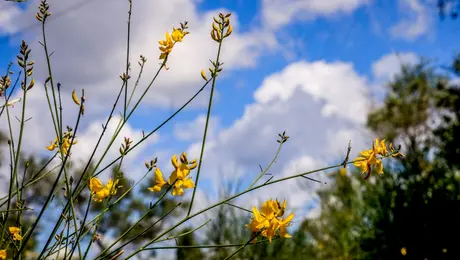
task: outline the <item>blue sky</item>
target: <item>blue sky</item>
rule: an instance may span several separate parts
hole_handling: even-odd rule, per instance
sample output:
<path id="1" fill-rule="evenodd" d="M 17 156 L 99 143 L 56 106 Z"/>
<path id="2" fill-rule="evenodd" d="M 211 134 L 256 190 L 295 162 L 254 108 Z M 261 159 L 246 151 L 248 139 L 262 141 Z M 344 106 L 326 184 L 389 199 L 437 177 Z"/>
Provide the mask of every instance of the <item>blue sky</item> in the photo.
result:
<path id="1" fill-rule="evenodd" d="M 371 106 L 379 104 L 385 92 L 384 84 L 397 72 L 401 63 L 415 63 L 418 56 L 436 59 L 435 64 L 448 65 L 458 48 L 458 34 L 460 27 L 459 21 L 439 20 L 433 0 L 343 0 L 329 1 L 317 0 L 199 1 L 193 0 L 153 1 L 134 1 L 132 41 L 132 63 L 136 64 L 140 52 L 148 58 L 148 68 L 141 83 L 143 88 L 155 70 L 158 56 L 157 41 L 162 38 L 165 31 L 184 20 L 189 20 L 191 33 L 174 48 L 169 64 L 172 69 L 163 72 L 148 94 L 144 103 L 129 122 L 124 135 L 139 139 L 142 131 L 150 131 L 201 87 L 200 69 L 209 67 L 209 60 L 215 56 L 217 46 L 209 38 L 212 19 L 220 11 L 232 12 L 232 23 L 236 26 L 223 52 L 224 69 L 217 83 L 217 97 L 213 103 L 211 131 L 205 155 L 199 195 L 203 206 L 215 200 L 223 180 L 243 179 L 245 184 L 251 182 L 257 174 L 258 164 L 267 165 L 275 152 L 277 133 L 286 130 L 291 137 L 272 170 L 276 177 L 291 175 L 340 161 L 351 138 L 355 154 L 362 148 L 371 144 L 374 137 L 365 127 L 365 117 Z M 123 71 L 127 6 L 125 1 L 110 2 L 111 8 L 106 8 L 108 0 L 90 2 L 73 11 L 67 10 L 71 5 L 58 1 L 50 1 L 52 14 L 63 14 L 48 23 L 49 44 L 56 53 L 52 60 L 56 77 L 64 86 L 68 104 L 65 115 L 70 125 L 75 116 L 70 99 L 71 90 L 85 88 L 88 100 L 87 111 L 79 134 L 80 142 L 75 148 L 75 160 L 86 158 L 116 94 L 119 83 L 118 75 Z M 38 26 L 21 35 L 21 29 L 37 23 L 34 17 L 36 0 L 27 5 L 2 2 L 0 8 L 0 67 L 4 71 L 8 62 L 16 56 L 21 39 L 25 38 L 32 48 L 33 58 L 37 60 L 35 74 L 37 85 L 30 110 L 32 132 L 27 136 L 28 151 L 46 154 L 43 149 L 53 137 L 49 125 L 40 87 L 46 77 Z M 204 92 L 196 102 L 159 131 L 158 137 L 139 149 L 125 166 L 133 179 L 139 178 L 145 160 L 155 156 L 159 157 L 161 167 L 168 170 L 170 156 L 186 150 L 192 158 L 198 157 L 208 92 Z M 300 218 L 310 216 L 312 211 L 305 211 L 306 205 L 316 204 L 315 190 L 321 185 L 311 184 L 308 189 L 292 181 L 284 185 L 258 191 L 240 202 L 246 206 L 271 196 L 290 199 Z M 118 148 L 117 143 L 108 157 L 115 158 Z M 325 181 L 324 173 L 314 176 Z M 137 75 L 138 69 L 133 67 L 132 75 Z M 4 129 L 3 118 L 0 129 Z"/>

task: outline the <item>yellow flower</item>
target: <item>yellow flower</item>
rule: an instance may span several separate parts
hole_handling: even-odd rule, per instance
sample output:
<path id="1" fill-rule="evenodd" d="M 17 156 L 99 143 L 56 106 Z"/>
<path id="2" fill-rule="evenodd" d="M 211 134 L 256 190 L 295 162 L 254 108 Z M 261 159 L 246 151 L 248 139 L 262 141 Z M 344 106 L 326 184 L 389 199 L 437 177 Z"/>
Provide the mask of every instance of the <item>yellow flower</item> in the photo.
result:
<path id="1" fill-rule="evenodd" d="M 13 236 L 13 240 L 17 240 L 18 241 L 22 240 L 22 236 L 20 234 L 21 231 L 19 227 L 9 227 L 9 231 L 12 236 Z"/>
<path id="2" fill-rule="evenodd" d="M 357 157 L 354 162 L 354 164 L 356 167 L 361 168 L 362 172 L 365 173 L 369 172 L 370 164 L 370 162 L 374 160 L 375 154 L 373 151 L 374 150 L 365 150 L 360 153 L 361 156 Z"/>
<path id="3" fill-rule="evenodd" d="M 378 174 L 383 174 L 383 164 L 381 158 L 377 158 L 376 155 L 388 156 L 388 152 L 385 144 L 385 140 L 382 140 L 380 143 L 377 137 L 373 145 L 372 149 L 362 151 L 359 157 L 356 158 L 353 164 L 362 170 L 362 173 L 366 173 L 365 180 L 370 176 L 372 165 L 376 165 L 376 169 Z"/>
<path id="4" fill-rule="evenodd" d="M 149 187 L 148 189 L 153 192 L 159 192 L 161 189 L 166 183 L 164 180 L 163 175 L 160 169 L 158 168 L 156 168 L 155 171 L 155 185 L 153 187 Z"/>
<path id="5" fill-rule="evenodd" d="M 48 146 L 46 148 L 50 151 L 52 151 L 57 148 L 58 139 L 56 137 L 53 142 Z"/>
<path id="6" fill-rule="evenodd" d="M 379 144 L 379 140 L 377 137 L 375 140 L 374 146 L 377 154 L 379 154 L 383 156 L 388 156 L 388 152 L 385 144 L 385 140 L 382 140 Z"/>
<path id="7" fill-rule="evenodd" d="M 280 229 L 280 236 L 284 238 L 289 238 L 292 236 L 288 234 L 286 230 L 286 227 L 290 225 L 290 223 L 294 217 L 294 213 L 291 213 L 286 219 L 282 219 L 279 221 Z"/>
<path id="8" fill-rule="evenodd" d="M 173 185 L 171 193 L 174 196 L 180 196 L 184 194 L 184 189 L 194 188 L 195 187 L 194 183 L 192 179 L 189 175 L 191 170 L 195 169 L 197 166 L 196 160 L 188 161 L 186 153 L 185 152 L 180 155 L 180 164 L 178 160 L 177 155 L 172 155 L 171 161 L 175 169 L 169 177 L 167 182 L 164 181 L 163 175 L 160 169 L 156 167 L 155 174 L 155 183 L 153 187 L 149 187 L 148 189 L 153 192 L 159 192 L 164 185 Z"/>
<path id="9" fill-rule="evenodd" d="M 7 250 L 6 249 L 2 249 L 1 251 L 0 249 L 0 259 L 5 260 L 7 256 Z"/>
<path id="10" fill-rule="evenodd" d="M 180 157 L 180 163 L 179 163 L 176 155 L 172 156 L 171 161 L 175 169 L 171 174 L 168 180 L 168 184 L 171 185 L 174 183 L 174 186 L 172 190 L 172 196 L 180 196 L 184 194 L 183 189 L 193 188 L 194 184 L 193 180 L 188 176 L 191 170 L 195 169 L 197 166 L 196 160 L 192 160 L 191 162 L 188 162 L 187 157 L 185 152 L 183 152 Z"/>
<path id="11" fill-rule="evenodd" d="M 117 179 L 114 183 L 111 178 L 110 180 L 109 178 L 108 183 L 105 187 L 102 183 L 98 178 L 94 177 L 89 180 L 88 186 L 92 195 L 92 199 L 97 202 L 102 202 L 103 200 L 111 195 L 115 195 L 117 191 L 118 185 L 119 180 Z"/>
<path id="12" fill-rule="evenodd" d="M 187 28 L 186 24 L 181 24 L 181 28 L 179 29 L 173 27 L 173 30 L 170 36 L 169 32 L 165 32 L 165 39 L 158 42 L 160 46 L 159 47 L 159 48 L 161 52 L 159 59 L 161 60 L 165 59 L 172 50 L 176 42 L 182 42 L 183 37 L 188 34 L 190 33 L 184 30 L 188 29 Z"/>
<path id="13" fill-rule="evenodd" d="M 66 156 L 70 147 L 70 142 L 73 137 L 73 136 L 70 131 L 67 131 L 63 136 L 63 142 L 62 146 L 63 154 Z M 49 150 L 50 151 L 52 151 L 59 147 L 58 138 L 56 137 L 50 145 L 45 148 Z M 77 144 L 77 142 L 78 141 L 74 140 L 73 145 Z"/>
<path id="14" fill-rule="evenodd" d="M 106 188 L 110 193 L 110 195 L 115 195 L 117 191 L 118 188 L 122 186 L 118 186 L 119 180 L 117 179 L 114 183 L 111 178 L 110 180 L 109 178 L 107 185 L 106 184 Z"/>
<path id="15" fill-rule="evenodd" d="M 407 250 L 404 246 L 402 249 L 401 247 L 401 251 L 400 249 L 402 255 L 405 256 L 407 254 Z"/>
<path id="16" fill-rule="evenodd" d="M 160 46 L 159 48 L 161 52 L 160 59 L 165 59 L 167 55 L 171 52 L 174 45 L 174 43 L 169 33 L 167 31 L 165 34 L 165 40 L 163 40 L 159 41 Z"/>
<path id="17" fill-rule="evenodd" d="M 245 225 L 250 228 L 253 234 L 260 232 L 260 235 L 269 239 L 270 243 L 276 235 L 279 229 L 279 236 L 285 238 L 292 237 L 286 232 L 286 227 L 289 226 L 294 216 L 293 212 L 285 219 L 282 218 L 284 214 L 286 206 L 286 200 L 282 204 L 277 200 L 275 201 L 270 199 L 263 203 L 260 209 L 260 211 L 255 207 L 252 208 L 253 216 L 251 223 Z"/>
<path id="18" fill-rule="evenodd" d="M 184 36 L 184 35 L 181 29 L 179 29 L 173 28 L 173 31 L 171 35 L 172 36 L 172 40 L 175 42 L 181 42 Z"/>

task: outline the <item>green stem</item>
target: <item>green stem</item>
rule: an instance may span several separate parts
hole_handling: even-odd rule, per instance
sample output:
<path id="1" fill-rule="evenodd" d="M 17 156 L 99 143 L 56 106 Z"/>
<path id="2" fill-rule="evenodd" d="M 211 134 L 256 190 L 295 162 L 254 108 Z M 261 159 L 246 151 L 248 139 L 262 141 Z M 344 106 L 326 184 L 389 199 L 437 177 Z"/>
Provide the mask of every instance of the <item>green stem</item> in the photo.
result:
<path id="1" fill-rule="evenodd" d="M 19 189 L 21 190 L 28 187 L 29 186 L 37 182 L 41 179 L 45 177 L 49 174 L 53 172 L 54 170 L 55 169 L 59 167 L 58 165 L 51 170 L 44 174 L 40 176 L 36 179 L 33 179 L 28 182 Z M 0 205 L 1 208 L 5 203 L 6 205 L 7 201 L 5 201 Z M 17 191 L 14 191 L 12 194 L 12 196 L 16 195 L 17 193 Z M 4 199 L 8 198 L 8 194 L 6 197 L 0 198 L 0 200 L 4 200 Z M 53 157 L 54 159 L 54 156 Z"/>
<path id="2" fill-rule="evenodd" d="M 70 142 L 70 145 L 67 152 L 67 155 L 65 156 L 61 166 L 61 168 L 57 176 L 49 194 L 37 218 L 33 224 L 31 228 L 30 234 L 23 239 L 24 243 L 21 247 L 20 250 L 21 252 L 24 248 L 24 245 L 26 245 L 28 241 L 31 237 L 31 235 L 38 224 L 43 214 L 51 200 L 53 196 L 54 191 L 56 188 L 63 171 L 64 171 L 65 166 L 71 152 L 71 151 L 81 118 L 82 106 L 80 106 L 76 123 L 74 133 Z M 38 258 L 39 260 L 41 256 L 43 256 L 44 251 L 47 247 L 45 246 Z M 61 214 L 60 219 L 63 218 Z"/>
<path id="3" fill-rule="evenodd" d="M 23 97 L 22 112 L 20 124 L 20 131 L 15 158 L 13 166 L 14 167 L 13 174 L 11 177 L 10 182 L 10 193 L 12 190 L 12 188 L 14 180 L 17 180 L 17 176 L 19 167 L 19 159 L 21 150 L 23 134 L 24 130 L 25 119 L 25 115 L 26 99 L 28 90 L 27 89 L 27 60 L 24 54 L 24 82 Z M 8 201 L 7 211 L 8 210 L 10 209 L 10 204 L 11 196 Z M 6 212 L 5 224 L 7 223 L 9 212 Z M 20 258 L 20 253 L 19 251 L 17 257 L 19 256 Z M 22 243 L 22 239 L 20 242 L 20 247 Z M 5 227 L 3 228 L 6 228 L 6 224 Z"/>
<path id="4" fill-rule="evenodd" d="M 126 259 L 126 260 L 132 257 L 144 249 L 149 245 L 155 242 L 160 238 L 185 222 L 205 212 L 218 206 L 234 199 L 252 191 L 267 186 L 280 182 L 299 177 L 309 174 L 339 167 L 343 167 L 343 163 L 340 164 L 326 167 L 306 172 L 290 176 L 275 180 L 271 181 L 265 183 L 251 188 L 238 193 L 222 201 L 210 206 L 191 215 L 186 217 L 170 228 L 163 232 L 155 238 L 151 240 L 137 250 L 130 254 Z M 352 162 L 348 162 L 347 164 L 354 163 Z"/>
<path id="5" fill-rule="evenodd" d="M 230 255 L 223 260 L 227 260 L 233 257 L 234 256 L 242 250 L 255 239 L 259 236 L 260 232 L 254 236 L 250 239 L 244 244 L 242 245 Z"/>
<path id="6" fill-rule="evenodd" d="M 156 247 L 152 247 L 143 249 L 143 251 L 150 250 L 172 249 L 178 249 L 182 248 L 186 249 L 201 248 L 199 249 L 217 248 L 236 247 L 238 247 L 243 245 L 245 244 L 242 243 L 238 244 L 234 244 L 214 245 L 194 245 L 176 246 L 172 246 Z M 270 240 L 263 240 L 253 243 L 248 245 L 254 245 L 268 242 Z"/>
<path id="7" fill-rule="evenodd" d="M 262 177 L 263 177 L 275 162 L 281 150 L 283 143 L 284 142 L 280 142 L 280 144 L 275 155 L 270 163 L 261 173 L 254 181 L 249 187 L 248 189 L 252 188 L 260 179 Z"/>
<path id="8" fill-rule="evenodd" d="M 129 150 L 127 150 L 126 154 L 133 150 L 133 149 L 139 145 L 148 138 L 155 133 L 172 119 L 187 106 L 201 93 L 208 84 L 211 81 L 209 80 L 183 105 L 170 116 L 154 129 L 146 135 L 140 140 L 132 146 L 131 146 Z M 103 168 L 97 172 L 94 176 L 97 176 L 115 163 L 122 158 L 121 157 L 120 155 L 119 157 L 115 159 Z"/>
<path id="9" fill-rule="evenodd" d="M 173 184 L 168 187 L 165 191 L 158 199 L 153 206 L 148 209 L 136 222 L 114 241 L 100 253 L 98 255 L 96 258 L 96 259 L 100 257 L 98 256 L 103 256 L 104 254 L 105 253 L 117 243 L 121 240 L 133 229 L 149 214 L 152 210 L 156 208 L 156 207 L 171 189 L 174 186 L 175 182 Z M 118 247 L 117 251 L 119 249 Z"/>
<path id="10" fill-rule="evenodd" d="M 198 167 L 194 187 L 190 204 L 188 209 L 187 216 L 189 216 L 191 212 L 195 198 L 196 190 L 198 186 L 202 163 L 206 141 L 208 128 L 211 112 L 213 97 L 217 75 L 219 68 L 219 61 L 221 50 L 222 45 L 222 41 L 219 42 L 219 43 L 216 61 L 215 60 L 215 65 L 214 69 L 211 89 L 209 99 L 207 112 L 204 132 L 202 142 L 200 155 Z M 221 32 L 223 36 L 223 29 L 221 29 Z"/>
<path id="11" fill-rule="evenodd" d="M 128 84 L 129 76 L 128 78 L 129 72 L 129 68 L 130 64 L 129 60 L 130 50 L 130 32 L 132 5 L 132 0 L 128 0 L 129 2 L 128 21 L 127 40 L 127 49 L 126 66 L 126 70 L 125 75 L 126 75 L 124 92 L 124 105 L 123 118 L 126 119 L 126 112 L 128 108 L 127 105 L 127 96 Z"/>
<path id="12" fill-rule="evenodd" d="M 200 229 L 210 222 L 212 220 L 210 219 L 206 221 L 206 222 L 199 226 L 193 229 L 183 233 L 176 235 L 171 236 L 161 240 L 156 241 L 157 243 L 160 242 L 164 241 L 178 238 L 184 236 L 188 234 L 190 234 Z"/>
<path id="13" fill-rule="evenodd" d="M 56 132 L 58 139 L 61 144 L 62 140 L 62 131 L 60 132 L 58 127 L 56 127 L 57 126 L 61 125 L 61 123 L 58 117 L 58 110 L 55 92 L 54 80 L 52 74 L 50 58 L 48 51 L 46 38 L 45 27 L 45 23 L 46 19 L 43 19 L 42 26 L 42 30 L 43 46 L 45 53 L 47 65 L 48 72 L 52 91 L 54 106 L 54 114 L 55 112 L 57 123 L 56 121 L 55 127 Z M 49 112 L 53 113 L 52 111 Z"/>
<path id="14" fill-rule="evenodd" d="M 181 202 L 180 202 L 177 204 L 172 208 L 165 214 L 156 221 L 146 228 L 141 232 L 140 232 L 133 237 L 129 239 L 129 240 L 125 242 L 116 249 L 111 252 L 106 254 L 107 255 L 100 256 L 104 258 L 105 258 L 113 255 L 125 246 L 127 245 L 138 238 L 139 237 L 143 235 L 151 228 L 161 221 L 173 212 L 177 207 L 181 205 Z"/>

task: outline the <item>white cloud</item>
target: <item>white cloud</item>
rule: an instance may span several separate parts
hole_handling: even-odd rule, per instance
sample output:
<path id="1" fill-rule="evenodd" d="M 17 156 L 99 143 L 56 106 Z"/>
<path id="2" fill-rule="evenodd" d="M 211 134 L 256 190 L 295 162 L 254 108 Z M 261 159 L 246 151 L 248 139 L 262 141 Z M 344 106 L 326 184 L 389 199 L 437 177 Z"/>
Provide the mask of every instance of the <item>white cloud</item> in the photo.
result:
<path id="1" fill-rule="evenodd" d="M 90 156 L 97 142 L 102 131 L 102 125 L 106 121 L 98 120 L 93 120 L 84 132 L 77 135 L 78 139 L 78 143 L 73 148 L 72 154 L 74 155 L 73 160 L 78 162 L 80 161 L 86 163 Z M 120 154 L 119 149 L 124 140 L 125 137 L 129 138 L 133 141 L 132 146 L 142 139 L 142 130 L 134 129 L 127 123 L 122 129 L 110 149 L 105 156 L 103 161 L 103 165 L 117 158 Z M 98 150 L 94 156 L 97 160 L 101 157 L 105 149 L 108 145 L 121 119 L 120 117 L 114 117 L 110 122 L 102 139 Z M 151 144 L 158 140 L 158 135 L 154 134 L 148 139 L 129 153 L 125 159 L 125 163 L 128 164 L 134 160 Z"/>
<path id="2" fill-rule="evenodd" d="M 18 8 L 14 2 L 3 1 L 1 2 L 0 3 L 0 35 L 3 34 L 11 33 L 17 30 L 18 30 L 18 23 L 14 21 L 18 21 L 18 17 L 21 13 L 21 10 Z"/>
<path id="3" fill-rule="evenodd" d="M 327 1 L 319 0 L 263 0 L 262 5 L 262 15 L 264 24 L 268 27 L 273 29 L 277 29 L 297 19 L 313 19 L 322 16 L 331 16 L 343 13 L 344 14 L 348 14 L 363 5 L 369 2 L 368 0 L 331 0 Z"/>
<path id="4" fill-rule="evenodd" d="M 351 64 L 342 62 L 327 63 L 323 61 L 309 62 L 303 61 L 291 64 L 278 73 L 268 76 L 254 94 L 254 103 L 246 105 L 243 115 L 235 121 L 229 128 L 223 129 L 212 139 L 207 142 L 201 178 L 213 181 L 215 188 L 219 186 L 224 178 L 233 180 L 241 178 L 247 181 L 243 185 L 249 185 L 260 173 L 259 164 L 265 169 L 277 150 L 277 134 L 284 130 L 291 137 L 284 146 L 276 162 L 268 172 L 276 179 L 320 168 L 343 159 L 346 153 L 348 141 L 352 139 L 353 154 L 369 144 L 370 137 L 364 126 L 364 120 L 368 110 L 366 92 L 367 80 L 355 72 Z M 300 178 L 265 187 L 244 196 L 235 203 L 247 207 L 269 198 L 287 199 L 290 208 L 296 208 L 300 218 L 308 216 L 304 208 L 315 200 L 315 191 L 321 184 Z M 193 156 L 198 156 L 201 143 L 197 142 L 189 147 L 188 152 Z M 324 182 L 326 178 L 323 171 L 309 176 Z M 260 180 L 260 184 L 270 177 L 266 176 Z"/>
<path id="5" fill-rule="evenodd" d="M 59 1 L 50 1 L 50 10 L 56 17 L 51 16 L 47 25 L 47 40 L 50 51 L 54 52 L 52 59 L 54 78 L 65 86 L 70 86 L 77 89 L 85 88 L 87 97 L 99 101 L 99 107 L 111 107 L 106 102 L 108 96 L 114 97 L 122 83 L 118 76 L 125 70 L 126 50 L 126 25 L 128 2 L 101 0 L 76 7 L 70 3 Z M 220 9 L 202 13 L 197 10 L 195 0 L 154 1 L 142 0 L 133 3 L 131 36 L 131 54 L 132 74 L 130 86 L 131 90 L 139 70 L 137 63 L 141 54 L 147 57 L 147 62 L 138 94 L 142 92 L 150 81 L 158 68 L 159 57 L 158 40 L 163 39 L 165 31 L 171 31 L 173 26 L 178 26 L 179 22 L 188 21 L 190 34 L 185 37 L 183 41 L 175 46 L 168 62 L 170 70 L 162 71 L 151 89 L 146 95 L 145 104 L 165 106 L 171 105 L 178 106 L 200 88 L 203 82 L 200 76 L 200 69 L 210 67 L 209 59 L 215 59 L 218 45 L 211 39 L 209 34 L 214 17 L 220 12 L 226 13 L 231 11 Z M 268 49 L 275 48 L 277 44 L 273 34 L 256 28 L 244 33 L 240 33 L 237 13 L 233 13 L 231 19 L 234 33 L 224 42 L 221 58 L 225 61 L 224 70 L 229 70 L 256 66 L 258 57 Z M 40 25 L 29 34 L 25 35 L 31 44 L 33 58 L 36 62 L 35 74 L 41 78 L 47 78 L 42 48 L 36 41 L 41 40 Z M 38 1 L 34 1 L 22 15 L 27 25 L 36 24 L 35 14 Z M 204 104 L 198 101 L 195 105 Z M 71 91 L 68 87 L 65 91 Z"/>
<path id="6" fill-rule="evenodd" d="M 383 105 L 382 101 L 385 95 L 386 91 L 385 84 L 394 79 L 394 78 L 401 70 L 402 65 L 414 65 L 419 61 L 419 57 L 415 53 L 409 52 L 402 52 L 400 53 L 391 53 L 384 55 L 380 58 L 372 63 L 372 67 L 373 81 L 370 87 L 370 91 L 371 91 L 376 103 L 374 105 L 378 106 Z"/>
<path id="7" fill-rule="evenodd" d="M 372 70 L 374 77 L 378 80 L 389 80 L 393 78 L 396 74 L 400 72 L 402 65 L 412 65 L 416 64 L 419 60 L 418 56 L 411 52 L 405 52 L 403 53 L 391 53 L 383 56 L 372 64 Z"/>
<path id="8" fill-rule="evenodd" d="M 392 37 L 401 39 L 406 40 L 414 40 L 428 33 L 431 27 L 433 18 L 430 13 L 430 7 L 426 5 L 423 0 L 399 0 L 400 8 L 400 12 L 404 17 L 396 24 L 389 29 L 390 33 Z"/>
<path id="9" fill-rule="evenodd" d="M 190 122 L 181 122 L 177 123 L 174 127 L 174 134 L 177 139 L 187 141 L 194 141 L 198 140 L 202 138 L 205 126 L 206 120 L 206 115 L 202 114 L 194 120 Z M 215 117 L 210 117 L 208 127 L 207 138 L 213 138 L 217 131 L 219 126 L 219 118 Z"/>
<path id="10" fill-rule="evenodd" d="M 351 64 L 342 62 L 327 63 L 323 61 L 317 61 L 312 63 L 300 62 L 292 64 L 281 72 L 270 76 L 265 79 L 262 87 L 255 92 L 255 98 L 259 103 L 266 104 L 278 101 L 285 101 L 291 99 L 299 88 L 302 92 L 308 93 L 314 100 L 323 100 L 326 102 L 321 111 L 322 115 L 329 115 L 333 114 L 341 116 L 360 123 L 364 122 L 366 114 L 366 99 L 356 98 L 356 96 L 362 96 L 366 91 L 366 79 L 355 72 Z"/>
<path id="11" fill-rule="evenodd" d="M 43 86 L 40 82 L 36 82 L 35 86 L 28 93 L 25 114 L 26 123 L 24 129 L 21 152 L 27 155 L 48 156 L 54 154 L 45 149 L 54 139 L 56 135 L 49 111 Z M 102 124 L 106 122 L 106 117 L 95 117 L 85 113 L 85 114 L 80 120 L 76 136 L 77 144 L 72 146 L 72 161 L 79 167 L 81 163 L 86 164 L 93 150 L 102 131 Z M 107 163 L 119 156 L 119 148 L 123 141 L 123 137 L 128 137 L 133 140 L 133 144 L 142 139 L 142 130 L 133 128 L 128 121 L 124 126 L 115 140 L 111 148 L 109 149 L 101 166 L 103 167 Z M 66 126 L 70 126 L 75 133 L 75 125 L 78 112 L 78 108 L 72 101 L 70 96 L 63 96 L 63 131 L 66 131 Z M 93 162 L 99 159 L 107 146 L 120 120 L 120 116 L 113 116 L 102 139 L 94 158 Z M 13 136 L 16 146 L 18 141 L 20 125 L 16 118 L 20 119 L 22 111 L 22 101 L 13 107 L 9 107 Z M 150 138 L 145 141 L 126 156 L 125 161 L 126 168 L 143 153 L 147 147 L 158 140 L 158 134 L 153 134 Z M 5 110 L 0 119 L 0 130 L 7 135 L 8 132 L 7 114 Z M 22 97 L 22 90 L 11 97 L 12 98 Z"/>

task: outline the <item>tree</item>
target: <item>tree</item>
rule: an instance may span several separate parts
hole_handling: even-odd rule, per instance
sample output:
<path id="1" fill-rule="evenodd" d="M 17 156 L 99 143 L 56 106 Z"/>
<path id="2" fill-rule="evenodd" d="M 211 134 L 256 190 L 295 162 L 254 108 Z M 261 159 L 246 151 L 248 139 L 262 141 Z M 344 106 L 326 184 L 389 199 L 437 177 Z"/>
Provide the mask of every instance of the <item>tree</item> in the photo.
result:
<path id="1" fill-rule="evenodd" d="M 405 66 L 400 74 L 389 85 L 389 91 L 382 108 L 378 109 L 369 115 L 369 127 L 390 141 L 395 140 L 403 140 L 406 157 L 395 169 L 393 181 L 384 183 L 383 189 L 392 196 L 380 196 L 379 203 L 387 206 L 373 224 L 378 236 L 363 241 L 363 247 L 371 251 L 370 259 L 394 259 L 402 256 L 402 252 L 415 259 L 460 259 L 460 250 L 451 238 L 460 232 L 460 211 L 460 174 L 453 161 L 460 144 L 452 134 L 458 131 L 458 90 L 448 85 L 447 79 L 422 64 L 414 66 Z M 438 124 L 432 124 L 432 119 L 442 118 Z"/>

